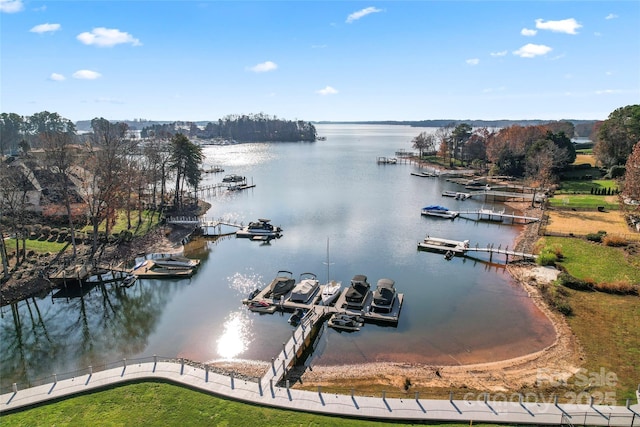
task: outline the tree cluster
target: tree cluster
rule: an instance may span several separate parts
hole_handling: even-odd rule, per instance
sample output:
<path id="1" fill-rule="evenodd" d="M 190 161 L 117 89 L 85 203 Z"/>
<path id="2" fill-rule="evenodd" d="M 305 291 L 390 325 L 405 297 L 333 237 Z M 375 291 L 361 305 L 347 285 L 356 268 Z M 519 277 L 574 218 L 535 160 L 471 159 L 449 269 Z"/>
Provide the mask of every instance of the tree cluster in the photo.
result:
<path id="1" fill-rule="evenodd" d="M 307 141 L 312 142 L 316 140 L 317 133 L 315 127 L 309 122 L 284 120 L 262 114 L 254 114 L 250 115 L 230 115 L 215 122 L 209 122 L 202 128 L 191 122 L 182 127 L 178 122 L 167 124 L 158 124 L 143 128 L 141 134 L 144 139 L 150 136 L 160 136 L 164 137 L 174 135 L 178 133 L 186 133 L 190 138 L 232 140 L 240 142 L 288 142 Z"/>
<path id="2" fill-rule="evenodd" d="M 0 236 L 6 231 L 18 237 L 16 251 L 20 260 L 19 240 L 24 244 L 25 235 L 22 231 L 30 220 L 30 194 L 40 191 L 41 195 L 48 195 L 48 201 L 63 206 L 75 257 L 76 251 L 75 228 L 90 224 L 93 230 L 93 253 L 97 251 L 100 225 L 105 224 L 105 236 L 109 236 L 119 211 L 125 210 L 129 229 L 134 227 L 131 212 L 138 211 L 138 225 L 142 223 L 142 212 L 145 208 L 164 209 L 170 202 L 167 183 L 172 176 L 176 178 L 173 194 L 174 207 L 179 209 L 191 201 L 184 198 L 187 187 L 196 190 L 201 180 L 202 151 L 199 145 L 193 143 L 184 135 L 179 133 L 165 138 L 152 138 L 144 142 L 128 137 L 128 126 L 123 123 L 113 123 L 103 118 L 96 118 L 91 121 L 92 132 L 86 135 L 78 136 L 72 123 L 54 113 L 42 112 L 26 118 L 13 114 L 2 114 L 0 132 L 7 155 L 0 163 Z M 0 251 L 5 266 L 7 255 L 3 239 Z M 78 205 L 83 206 L 84 216 L 77 216 Z M 24 141 L 23 145 L 29 149 L 16 149 Z"/>
<path id="3" fill-rule="evenodd" d="M 465 123 L 455 125 L 451 124 L 437 129 L 435 134 L 421 133 L 412 140 L 413 147 L 419 150 L 421 156 L 426 152 L 436 152 L 448 166 L 470 166 L 476 168 L 484 168 L 490 162 L 492 174 L 519 177 L 528 177 L 546 183 L 555 179 L 559 173 L 576 159 L 575 147 L 566 133 L 573 134 L 571 123 L 555 122 L 548 125 L 538 125 L 526 126 L 514 125 L 497 130 L 491 130 L 487 128 L 475 128 Z"/>

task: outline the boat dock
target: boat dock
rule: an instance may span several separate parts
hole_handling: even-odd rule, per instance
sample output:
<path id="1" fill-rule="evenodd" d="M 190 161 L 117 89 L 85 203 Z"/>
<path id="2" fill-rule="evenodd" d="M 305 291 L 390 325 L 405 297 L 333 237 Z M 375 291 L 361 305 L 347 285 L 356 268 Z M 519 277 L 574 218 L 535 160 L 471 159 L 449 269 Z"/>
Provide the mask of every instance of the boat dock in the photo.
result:
<path id="1" fill-rule="evenodd" d="M 443 253 L 451 252 L 455 255 L 461 256 L 465 256 L 470 252 L 483 252 L 489 254 L 489 262 L 492 262 L 494 254 L 505 255 L 505 262 L 509 263 L 509 257 L 523 259 L 534 260 L 539 256 L 535 254 L 526 253 L 519 251 L 510 250 L 507 245 L 504 249 L 500 244 L 496 247 L 494 244 L 490 244 L 485 247 L 481 247 L 476 243 L 475 247 L 470 245 L 468 241 L 458 241 L 449 239 L 433 238 L 427 236 L 424 240 L 418 243 L 418 250 L 424 250 Z"/>
<path id="2" fill-rule="evenodd" d="M 525 224 L 540 221 L 540 218 L 522 215 L 517 215 L 513 212 L 508 214 L 504 208 L 502 211 L 495 211 L 491 209 L 482 208 L 475 210 L 464 210 L 458 211 L 460 216 L 475 216 L 477 220 L 500 221 L 509 220 L 513 224 Z"/>
<path id="3" fill-rule="evenodd" d="M 361 310 L 348 308 L 346 300 L 346 290 L 342 290 L 335 304 L 326 306 L 319 305 L 323 285 L 319 286 L 306 303 L 294 302 L 290 300 L 291 291 L 277 299 L 266 298 L 270 291 L 270 284 L 252 296 L 242 301 L 252 311 L 271 314 L 278 310 L 290 312 L 300 308 L 307 310 L 296 329 L 292 331 L 291 338 L 283 345 L 282 350 L 271 362 L 271 367 L 260 381 L 261 387 L 273 389 L 273 387 L 285 378 L 291 367 L 295 366 L 297 362 L 313 342 L 325 320 L 334 314 L 343 314 L 362 317 L 365 322 L 381 324 L 397 324 L 405 295 L 399 292 L 389 313 L 382 313 L 371 311 L 371 305 L 373 298 L 373 291 L 369 292 Z M 252 305 L 258 303 L 257 308 Z"/>

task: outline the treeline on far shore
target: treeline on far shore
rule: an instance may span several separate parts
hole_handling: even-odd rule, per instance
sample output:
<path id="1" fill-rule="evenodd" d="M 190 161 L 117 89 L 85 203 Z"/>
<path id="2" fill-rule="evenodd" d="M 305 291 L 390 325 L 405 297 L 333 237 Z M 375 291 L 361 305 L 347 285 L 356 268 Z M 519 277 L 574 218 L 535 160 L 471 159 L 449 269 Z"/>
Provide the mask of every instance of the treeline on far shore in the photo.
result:
<path id="1" fill-rule="evenodd" d="M 533 126 L 544 125 L 555 122 L 568 122 L 574 124 L 574 137 L 589 137 L 594 125 L 598 120 L 578 120 L 574 119 L 552 120 L 531 119 L 527 120 L 463 120 L 443 119 L 434 119 L 432 120 L 404 121 L 367 121 L 347 122 L 323 121 L 313 122 L 316 124 L 361 124 L 384 125 L 400 125 L 416 127 L 432 127 L 436 128 L 443 127 L 454 127 L 460 124 L 467 124 L 475 128 L 503 128 L 515 125 L 524 126 Z"/>

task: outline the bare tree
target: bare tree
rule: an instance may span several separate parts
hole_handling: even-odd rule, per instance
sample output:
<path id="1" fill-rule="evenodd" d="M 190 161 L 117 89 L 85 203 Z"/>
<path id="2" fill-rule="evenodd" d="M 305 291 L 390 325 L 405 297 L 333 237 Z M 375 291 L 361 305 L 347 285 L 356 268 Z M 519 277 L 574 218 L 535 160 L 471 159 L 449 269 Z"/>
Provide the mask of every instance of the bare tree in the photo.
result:
<path id="1" fill-rule="evenodd" d="M 436 142 L 434 135 L 426 132 L 422 132 L 412 139 L 412 144 L 413 148 L 419 149 L 419 158 L 422 158 L 423 154 L 426 152 L 434 151 Z"/>
<path id="2" fill-rule="evenodd" d="M 77 249 L 75 237 L 75 228 L 73 220 L 73 213 L 71 207 L 71 171 L 77 159 L 71 147 L 74 140 L 74 134 L 65 132 L 45 131 L 40 136 L 43 148 L 46 154 L 45 159 L 45 163 L 55 178 L 53 185 L 61 192 L 68 219 L 73 255 L 74 259 L 77 255 Z"/>

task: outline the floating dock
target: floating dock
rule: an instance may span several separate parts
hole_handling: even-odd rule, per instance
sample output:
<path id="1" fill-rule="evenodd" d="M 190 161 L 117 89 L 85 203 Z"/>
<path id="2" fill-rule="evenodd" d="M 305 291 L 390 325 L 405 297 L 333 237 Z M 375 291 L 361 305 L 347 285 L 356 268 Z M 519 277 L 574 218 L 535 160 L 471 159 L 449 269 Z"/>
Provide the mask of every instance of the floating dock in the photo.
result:
<path id="1" fill-rule="evenodd" d="M 291 292 L 290 291 L 278 299 L 267 298 L 270 286 L 268 285 L 251 298 L 244 299 L 242 303 L 249 306 L 249 310 L 264 313 L 272 313 L 276 311 L 282 311 L 291 312 L 299 308 L 307 310 L 319 310 L 328 315 L 337 313 L 363 317 L 367 321 L 378 323 L 393 324 L 398 323 L 404 297 L 404 294 L 400 293 L 396 294 L 396 299 L 389 313 L 376 312 L 370 309 L 373 297 L 373 291 L 369 292 L 366 297 L 361 309 L 348 308 L 346 300 L 346 289 L 342 289 L 340 294 L 334 304 L 327 306 L 320 305 L 321 296 L 322 290 L 325 285 L 320 285 L 311 298 L 305 303 L 290 301 Z"/>
<path id="2" fill-rule="evenodd" d="M 507 264 L 510 257 L 534 260 L 538 257 L 538 255 L 517 251 L 509 250 L 508 246 L 503 249 L 500 244 L 497 248 L 493 243 L 485 247 L 481 247 L 477 244 L 471 247 L 468 240 L 462 241 L 458 241 L 449 239 L 437 238 L 427 236 L 424 240 L 418 243 L 418 250 L 424 250 L 443 253 L 451 252 L 456 255 L 464 256 L 471 252 L 484 252 L 489 254 L 489 261 L 492 262 L 493 254 L 498 254 L 505 255 Z"/>

